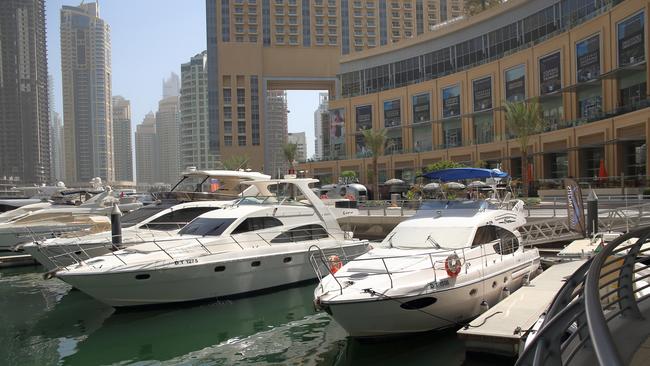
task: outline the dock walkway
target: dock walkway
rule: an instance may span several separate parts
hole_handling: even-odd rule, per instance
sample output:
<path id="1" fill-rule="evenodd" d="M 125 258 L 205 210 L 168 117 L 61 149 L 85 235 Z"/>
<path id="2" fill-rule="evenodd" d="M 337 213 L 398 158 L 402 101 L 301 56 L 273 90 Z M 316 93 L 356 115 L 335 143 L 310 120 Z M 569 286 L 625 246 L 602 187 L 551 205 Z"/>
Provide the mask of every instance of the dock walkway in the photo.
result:
<path id="1" fill-rule="evenodd" d="M 507 356 L 516 357 L 522 344 L 522 338 L 528 330 L 532 328 L 542 314 L 546 311 L 556 294 L 564 284 L 564 280 L 576 271 L 585 261 L 579 260 L 552 266 L 531 281 L 530 285 L 522 287 L 471 322 L 469 328 L 464 328 L 458 331 L 459 338 L 465 341 L 466 351 L 497 354 Z"/>

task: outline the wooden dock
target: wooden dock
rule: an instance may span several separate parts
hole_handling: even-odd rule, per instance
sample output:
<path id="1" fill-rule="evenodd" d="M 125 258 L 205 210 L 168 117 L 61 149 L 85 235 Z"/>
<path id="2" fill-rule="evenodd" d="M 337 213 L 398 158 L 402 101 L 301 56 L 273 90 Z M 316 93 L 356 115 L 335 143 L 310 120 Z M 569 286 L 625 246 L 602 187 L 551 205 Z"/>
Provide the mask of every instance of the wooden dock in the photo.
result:
<path id="1" fill-rule="evenodd" d="M 25 254 L 23 255 L 17 255 L 3 256 L 5 255 L 0 256 L 0 268 L 6 268 L 24 266 L 29 266 L 38 265 L 38 262 L 29 255 Z"/>
<path id="2" fill-rule="evenodd" d="M 523 337 L 533 326 L 548 307 L 566 279 L 585 262 L 583 259 L 554 265 L 532 280 L 530 285 L 522 287 L 471 322 L 469 328 L 459 330 L 458 335 L 465 343 L 467 352 L 472 352 L 496 354 L 515 358 L 523 344 Z"/>

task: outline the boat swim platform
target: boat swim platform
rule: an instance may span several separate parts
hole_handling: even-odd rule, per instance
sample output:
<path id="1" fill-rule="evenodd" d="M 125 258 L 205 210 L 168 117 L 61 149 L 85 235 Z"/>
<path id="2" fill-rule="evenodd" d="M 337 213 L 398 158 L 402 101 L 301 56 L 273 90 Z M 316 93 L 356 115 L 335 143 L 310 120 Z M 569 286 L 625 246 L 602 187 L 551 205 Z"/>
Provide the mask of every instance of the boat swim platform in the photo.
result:
<path id="1" fill-rule="evenodd" d="M 38 262 L 28 254 L 22 255 L 12 255 L 6 256 L 0 255 L 0 268 L 7 268 L 25 266 L 31 266 L 38 265 Z"/>
<path id="2" fill-rule="evenodd" d="M 569 262 L 553 265 L 532 280 L 529 285 L 523 286 L 472 321 L 469 326 L 461 329 L 457 332 L 460 339 L 464 340 L 467 352 L 496 354 L 501 356 L 516 357 L 524 342 L 523 338 L 548 308 L 567 278 L 571 276 L 586 260 L 577 260 Z"/>

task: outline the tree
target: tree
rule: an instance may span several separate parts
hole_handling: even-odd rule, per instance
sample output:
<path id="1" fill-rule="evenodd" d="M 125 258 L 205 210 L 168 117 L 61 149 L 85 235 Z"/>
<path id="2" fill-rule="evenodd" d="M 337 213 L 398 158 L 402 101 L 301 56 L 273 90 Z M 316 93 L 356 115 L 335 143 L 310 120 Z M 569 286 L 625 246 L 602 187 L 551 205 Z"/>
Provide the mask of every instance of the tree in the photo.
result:
<path id="1" fill-rule="evenodd" d="M 224 169 L 229 170 L 234 170 L 245 169 L 248 167 L 249 157 L 245 155 L 232 155 L 225 160 L 221 161 Z"/>
<path id="2" fill-rule="evenodd" d="M 465 0 L 465 11 L 467 15 L 471 16 L 475 15 L 492 7 L 502 3 L 502 0 Z"/>
<path id="3" fill-rule="evenodd" d="M 289 169 L 293 169 L 293 164 L 295 160 L 297 153 L 297 144 L 293 143 L 287 143 L 282 146 L 282 148 L 285 159 L 289 164 Z"/>
<path id="4" fill-rule="evenodd" d="M 347 170 L 346 171 L 342 171 L 340 175 L 342 179 L 342 181 L 346 183 L 350 183 L 355 182 L 356 178 L 357 178 L 356 173 L 355 171 Z"/>
<path id="5" fill-rule="evenodd" d="M 368 129 L 362 130 L 365 145 L 371 154 L 372 156 L 372 179 L 370 180 L 373 185 L 373 191 L 375 195 L 378 195 L 379 190 L 378 175 L 378 157 L 383 154 L 387 139 L 386 130 L 382 128 L 378 130 Z"/>
<path id="6" fill-rule="evenodd" d="M 451 168 L 457 168 L 466 167 L 463 164 L 452 161 L 447 160 L 443 160 L 427 165 L 424 170 L 423 173 L 427 173 Z"/>
<path id="7" fill-rule="evenodd" d="M 531 136 L 542 132 L 545 122 L 542 116 L 540 105 L 536 99 L 526 102 L 504 102 L 506 122 L 508 129 L 512 135 L 516 136 L 520 144 L 521 154 L 521 163 L 523 192 L 524 196 L 528 196 L 528 151 L 529 141 Z"/>

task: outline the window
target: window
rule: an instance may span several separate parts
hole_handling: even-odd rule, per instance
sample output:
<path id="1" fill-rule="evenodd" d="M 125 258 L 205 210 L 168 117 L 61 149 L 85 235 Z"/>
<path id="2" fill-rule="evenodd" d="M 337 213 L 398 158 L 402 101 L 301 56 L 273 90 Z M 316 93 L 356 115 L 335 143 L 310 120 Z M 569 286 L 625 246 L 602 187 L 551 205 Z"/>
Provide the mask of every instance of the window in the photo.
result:
<path id="1" fill-rule="evenodd" d="M 241 234 L 241 233 L 266 229 L 283 225 L 281 221 L 273 217 L 255 217 L 251 218 L 247 218 L 232 231 L 232 234 Z"/>
<path id="2" fill-rule="evenodd" d="M 231 136 L 224 136 L 224 145 L 227 146 L 232 146 L 233 144 L 233 137 Z"/>
<path id="3" fill-rule="evenodd" d="M 619 67 L 637 63 L 645 60 L 644 22 L 644 13 L 641 12 L 619 23 L 617 27 L 618 51 L 618 63 Z"/>
<path id="4" fill-rule="evenodd" d="M 496 227 L 491 225 L 482 226 L 477 229 L 474 239 L 472 243 L 472 247 L 479 246 L 477 245 L 487 244 L 498 239 L 497 234 Z"/>
<path id="5" fill-rule="evenodd" d="M 302 241 L 323 239 L 328 237 L 328 234 L 322 226 L 317 224 L 311 225 L 306 225 L 291 229 L 279 235 L 270 241 L 273 243 L 282 243 L 297 242 Z"/>
<path id="6" fill-rule="evenodd" d="M 241 88 L 238 88 L 237 91 L 237 101 L 238 105 L 242 105 L 245 104 L 245 89 Z"/>
<path id="7" fill-rule="evenodd" d="M 238 146 L 246 146 L 246 136 L 240 136 L 242 135 L 238 136 Z"/>
<path id="8" fill-rule="evenodd" d="M 213 207 L 194 207 L 192 208 L 178 209 L 167 213 L 159 217 L 144 225 L 143 228 L 154 230 L 161 230 L 165 231 L 178 230 L 197 217 L 202 214 L 216 209 Z"/>
<path id="9" fill-rule="evenodd" d="M 224 112 L 224 119 L 232 119 L 232 108 L 230 107 L 225 107 L 223 108 Z"/>
<path id="10" fill-rule="evenodd" d="M 238 134 L 245 134 L 246 132 L 246 122 L 244 121 L 238 121 Z"/>
<path id="11" fill-rule="evenodd" d="M 230 105 L 231 103 L 231 89 L 229 88 L 224 88 L 223 91 L 223 100 L 225 105 Z"/>
<path id="12" fill-rule="evenodd" d="M 238 119 L 244 119 L 246 118 L 245 113 L 245 107 L 239 106 L 241 107 L 237 107 L 237 111 Z"/>
<path id="13" fill-rule="evenodd" d="M 498 254 L 505 255 L 514 253 L 519 247 L 518 239 L 513 233 L 505 229 L 496 226 L 496 232 L 499 239 L 498 243 L 494 244 L 494 249 Z"/>
<path id="14" fill-rule="evenodd" d="M 233 218 L 197 218 L 188 224 L 182 229 L 179 232 L 180 235 L 189 235 L 212 236 L 219 236 L 237 219 Z"/>
<path id="15" fill-rule="evenodd" d="M 232 134 L 232 121 L 224 121 L 224 133 L 227 134 Z"/>

